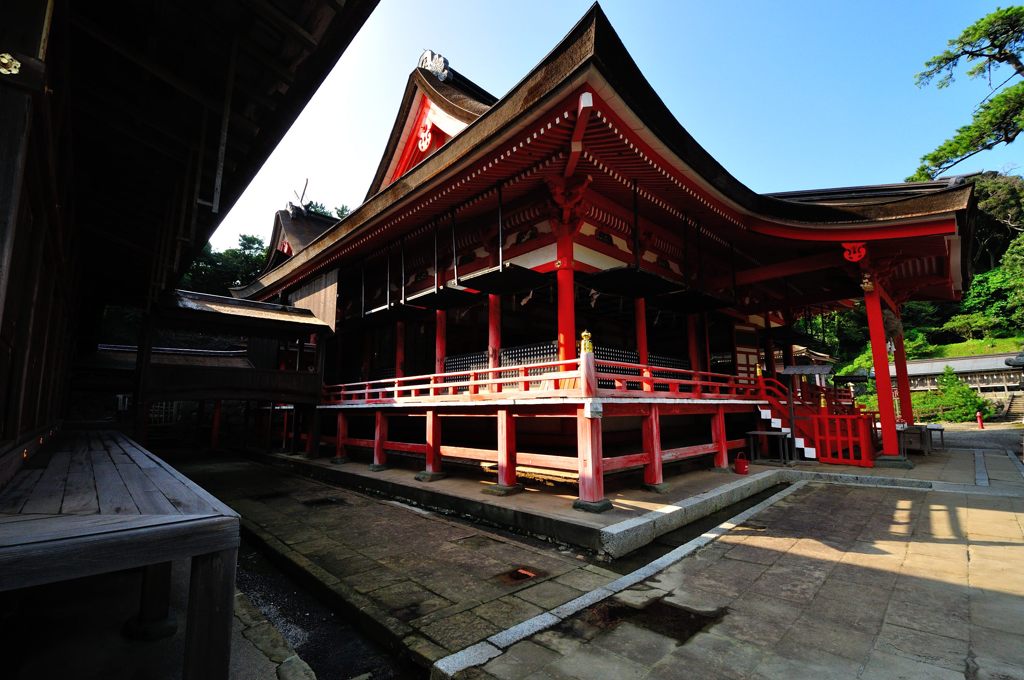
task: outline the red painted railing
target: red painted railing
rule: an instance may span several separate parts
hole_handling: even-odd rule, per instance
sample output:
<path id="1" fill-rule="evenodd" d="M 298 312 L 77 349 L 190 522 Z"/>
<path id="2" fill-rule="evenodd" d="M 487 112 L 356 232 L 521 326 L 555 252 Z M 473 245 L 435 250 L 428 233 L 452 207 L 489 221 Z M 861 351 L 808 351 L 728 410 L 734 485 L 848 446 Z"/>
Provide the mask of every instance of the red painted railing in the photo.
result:
<path id="1" fill-rule="evenodd" d="M 379 404 L 410 402 L 469 401 L 532 397 L 540 398 L 580 396 L 580 364 L 579 360 L 545 362 L 512 367 L 486 368 L 435 374 L 430 374 L 325 386 L 323 403 L 330 404 L 358 403 Z"/>
<path id="2" fill-rule="evenodd" d="M 596 396 L 649 398 L 654 396 L 700 399 L 761 399 L 761 388 L 755 378 L 613 361 L 596 361 L 591 353 L 580 359 L 413 376 L 325 386 L 323 404 L 389 404 L 452 401 L 481 401 L 516 398 L 591 397 Z"/>
<path id="3" fill-rule="evenodd" d="M 602 360 L 594 360 L 594 376 L 597 382 L 597 394 L 603 396 L 636 396 L 641 397 L 662 396 L 697 399 L 761 399 L 761 390 L 756 379 L 741 376 Z"/>

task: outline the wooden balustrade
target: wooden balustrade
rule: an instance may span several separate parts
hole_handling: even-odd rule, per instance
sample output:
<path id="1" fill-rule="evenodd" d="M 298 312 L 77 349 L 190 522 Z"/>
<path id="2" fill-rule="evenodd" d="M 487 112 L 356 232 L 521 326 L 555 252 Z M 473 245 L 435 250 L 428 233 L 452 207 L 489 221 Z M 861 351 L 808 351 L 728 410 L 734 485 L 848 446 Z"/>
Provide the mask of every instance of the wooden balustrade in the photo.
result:
<path id="1" fill-rule="evenodd" d="M 647 398 L 668 396 L 683 399 L 760 399 L 764 387 L 756 378 L 614 361 L 597 360 L 589 352 L 578 359 L 404 377 L 325 386 L 323 404 L 394 404 L 445 401 L 481 401 L 499 399 L 533 399 L 557 397 L 583 398 L 604 396 Z"/>

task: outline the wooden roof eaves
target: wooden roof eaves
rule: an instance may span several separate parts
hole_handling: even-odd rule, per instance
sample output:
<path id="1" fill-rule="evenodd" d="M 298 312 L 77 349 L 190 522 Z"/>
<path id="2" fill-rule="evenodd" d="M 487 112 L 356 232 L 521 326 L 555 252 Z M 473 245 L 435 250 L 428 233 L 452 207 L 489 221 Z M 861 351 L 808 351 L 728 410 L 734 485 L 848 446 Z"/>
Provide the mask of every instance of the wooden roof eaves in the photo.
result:
<path id="1" fill-rule="evenodd" d="M 526 120 L 540 106 L 566 92 L 592 74 L 596 82 L 603 78 L 630 112 L 643 111 L 642 127 L 676 158 L 665 159 L 678 169 L 689 169 L 712 194 L 735 207 L 747 217 L 767 223 L 786 223 L 809 232 L 822 228 L 822 222 L 870 228 L 867 222 L 907 220 L 907 212 L 925 219 L 936 214 L 928 208 L 938 194 L 956 198 L 941 208 L 947 214 L 970 207 L 971 186 L 950 188 L 931 195 L 886 202 L 876 206 L 857 206 L 857 211 L 819 204 L 792 202 L 757 194 L 729 174 L 679 123 L 656 94 L 626 50 L 598 5 L 594 5 L 568 35 L 513 89 L 451 141 L 398 180 L 375 194 L 332 230 L 278 268 L 243 289 L 243 296 L 259 295 L 268 288 L 281 289 L 303 269 L 315 267 L 314 259 L 320 259 L 342 242 L 361 233 L 364 228 L 393 209 L 434 187 L 442 174 L 453 174 L 473 163 L 486 144 L 495 145 L 504 133 Z M 405 97 L 412 99 L 416 90 L 416 82 L 411 75 Z M 900 215 L 891 209 L 897 205 L 907 210 Z"/>
<path id="2" fill-rule="evenodd" d="M 451 100 L 446 91 L 451 87 L 437 81 L 436 77 L 420 68 L 416 68 L 410 74 L 397 115 L 376 172 L 364 200 L 368 200 L 382 189 L 395 156 L 408 133 L 407 125 L 419 100 L 418 94 L 422 93 L 436 106 L 449 115 L 468 125 L 480 117 L 477 113 L 469 110 Z"/>
<path id="3" fill-rule="evenodd" d="M 336 226 L 284 263 L 238 291 L 240 297 L 266 296 L 284 286 L 301 270 L 312 267 L 342 242 L 355 237 L 417 194 L 427 192 L 439 182 L 442 174 L 451 175 L 471 166 L 484 151 L 488 143 L 493 144 L 526 124 L 529 114 L 538 114 L 537 106 L 562 96 L 580 83 L 592 65 L 595 10 L 600 11 L 596 4 L 558 47 L 496 104 L 438 151 L 397 180 L 369 198 Z"/>

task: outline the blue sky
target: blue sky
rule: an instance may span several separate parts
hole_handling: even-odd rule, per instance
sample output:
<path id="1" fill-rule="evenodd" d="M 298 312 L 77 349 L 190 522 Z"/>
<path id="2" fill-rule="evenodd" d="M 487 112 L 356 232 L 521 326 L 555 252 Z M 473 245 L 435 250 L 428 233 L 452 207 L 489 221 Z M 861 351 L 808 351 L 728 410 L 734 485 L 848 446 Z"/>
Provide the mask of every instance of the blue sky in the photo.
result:
<path id="1" fill-rule="evenodd" d="M 924 62 L 972 22 L 996 8 L 1000 3 L 962 0 L 826 2 L 727 0 L 714 2 L 605 0 L 600 4 L 641 70 L 685 128 L 738 179 L 757 192 L 766 192 L 901 181 L 915 170 L 921 157 L 969 121 L 973 109 L 989 90 L 987 82 L 959 78 L 949 89 L 919 88 L 913 83 Z M 445 1 L 383 0 L 211 241 L 217 250 L 235 246 L 242 232 L 269 238 L 273 215 L 310 179 L 306 197 L 327 204 L 356 206 L 362 201 L 389 134 L 409 74 L 424 48 L 447 56 L 452 66 L 499 98 L 533 68 L 591 6 L 588 0 Z M 1024 142 L 979 155 L 955 168 L 958 173 L 983 169 L 1021 172 Z"/>

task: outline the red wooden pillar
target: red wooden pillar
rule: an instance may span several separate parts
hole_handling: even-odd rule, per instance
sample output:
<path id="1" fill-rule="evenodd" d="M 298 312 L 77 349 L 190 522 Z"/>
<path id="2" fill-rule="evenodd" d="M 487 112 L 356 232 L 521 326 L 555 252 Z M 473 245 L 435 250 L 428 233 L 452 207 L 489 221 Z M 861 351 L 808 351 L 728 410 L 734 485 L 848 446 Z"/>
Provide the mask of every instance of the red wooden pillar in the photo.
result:
<path id="1" fill-rule="evenodd" d="M 446 475 L 442 472 L 441 448 L 441 423 L 439 414 L 436 410 L 430 409 L 425 412 L 425 424 L 426 428 L 425 437 L 425 469 L 417 473 L 415 477 L 418 481 L 431 482 L 442 478 Z"/>
<path id="2" fill-rule="evenodd" d="M 573 504 L 574 508 L 590 512 L 602 512 L 612 508 L 611 503 L 604 497 L 601 418 L 587 417 L 584 407 L 580 407 L 576 415 L 577 429 L 579 484 L 579 498 Z"/>
<path id="3" fill-rule="evenodd" d="M 447 311 L 438 309 L 435 313 L 436 328 L 435 326 L 435 373 L 445 373 L 447 328 Z"/>
<path id="4" fill-rule="evenodd" d="M 638 362 L 645 366 L 649 366 L 649 360 L 647 324 L 646 299 L 642 297 L 635 299 L 635 321 Z M 642 383 L 642 390 L 648 392 L 653 391 L 653 382 L 650 380 L 652 372 L 648 369 L 643 369 L 643 377 L 649 378 Z"/>
<path id="5" fill-rule="evenodd" d="M 895 349 L 894 356 L 894 361 L 901 416 L 906 424 L 914 425 L 914 417 L 904 341 L 903 335 L 898 335 L 894 340 Z"/>
<path id="6" fill-rule="evenodd" d="M 501 296 L 496 294 L 488 294 L 488 367 L 493 369 L 500 367 L 501 335 Z M 487 391 L 494 392 L 501 392 L 501 384 L 491 384 Z M 489 373 L 488 378 L 498 378 L 498 373 Z"/>
<path id="7" fill-rule="evenodd" d="M 888 368 L 888 358 L 880 295 L 876 283 L 873 289 L 865 292 L 864 296 L 875 375 L 882 440 L 881 455 L 899 455 L 899 449 L 896 428 L 895 411 L 892 396 L 891 381 Z"/>
<path id="8" fill-rule="evenodd" d="M 406 330 L 404 321 L 396 321 L 395 326 L 395 378 L 402 378 L 405 374 L 405 352 Z"/>
<path id="9" fill-rule="evenodd" d="M 523 490 L 523 486 L 517 482 L 516 461 L 517 449 L 515 423 L 512 411 L 507 408 L 499 408 L 497 414 L 498 481 L 496 485 L 484 487 L 481 492 L 492 495 L 504 496 L 517 493 Z"/>
<path id="10" fill-rule="evenodd" d="M 699 316 L 696 314 L 690 314 L 687 318 L 687 333 L 688 351 L 691 371 L 701 371 L 701 353 L 699 347 L 698 334 Z"/>
<path id="11" fill-rule="evenodd" d="M 214 403 L 212 418 L 210 448 L 215 450 L 219 449 L 222 412 L 222 401 L 217 399 Z"/>
<path id="12" fill-rule="evenodd" d="M 440 374 L 445 373 L 447 331 L 447 311 L 438 309 L 435 313 L 435 374 Z M 435 388 L 433 394 L 438 395 L 443 393 L 443 388 Z M 441 380 L 433 380 L 431 381 L 440 384 Z"/>
<path id="13" fill-rule="evenodd" d="M 643 450 L 647 455 L 647 461 L 644 468 L 644 487 L 650 490 L 660 493 L 666 492 L 668 485 L 663 483 L 662 455 L 660 428 L 660 416 L 659 407 L 653 403 L 650 408 L 650 413 L 644 418 L 642 429 Z"/>
<path id="14" fill-rule="evenodd" d="M 783 367 L 794 366 L 794 358 L 793 345 L 789 342 L 785 342 L 782 347 L 782 351 Z M 794 318 L 792 314 L 788 309 L 783 312 L 783 317 L 784 325 L 787 331 L 791 331 L 794 323 Z"/>
<path id="15" fill-rule="evenodd" d="M 344 463 L 347 459 L 346 441 L 348 437 L 348 424 L 347 417 L 344 411 L 338 409 L 337 416 L 335 451 L 335 456 L 332 463 Z"/>
<path id="16" fill-rule="evenodd" d="M 386 469 L 386 461 L 385 444 L 388 434 L 388 418 L 382 410 L 378 410 L 375 414 L 375 431 L 373 455 L 373 462 L 369 467 L 369 471 L 380 471 Z"/>
<path id="17" fill-rule="evenodd" d="M 714 462 L 715 468 L 724 469 L 728 467 L 728 451 L 727 434 L 725 424 L 725 413 L 723 408 L 719 407 L 716 411 L 712 418 L 712 438 L 716 448 Z"/>
<path id="18" fill-rule="evenodd" d="M 573 239 L 569 234 L 558 237 L 557 247 L 558 267 L 556 277 L 558 310 L 558 333 L 557 344 L 559 361 L 568 361 L 576 358 L 575 335 L 575 303 L 573 257 Z"/>
<path id="19" fill-rule="evenodd" d="M 766 312 L 764 315 L 765 331 L 765 369 L 768 375 L 772 377 L 776 376 L 775 352 L 770 315 Z"/>

